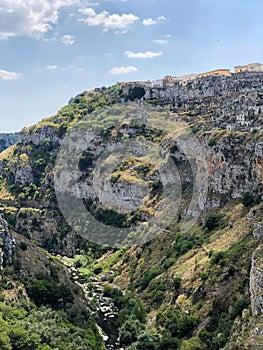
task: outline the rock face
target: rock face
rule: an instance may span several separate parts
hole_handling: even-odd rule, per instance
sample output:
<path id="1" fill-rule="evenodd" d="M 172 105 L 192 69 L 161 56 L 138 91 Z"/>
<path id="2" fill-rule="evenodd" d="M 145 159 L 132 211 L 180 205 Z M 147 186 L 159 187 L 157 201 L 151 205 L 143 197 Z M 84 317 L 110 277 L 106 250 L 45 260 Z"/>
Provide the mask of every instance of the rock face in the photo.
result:
<path id="1" fill-rule="evenodd" d="M 18 141 L 19 134 L 17 133 L 0 133 L 0 152 L 2 152 L 2 151 L 16 143 L 17 139 Z"/>
<path id="2" fill-rule="evenodd" d="M 8 226 L 7 222 L 0 216 L 0 269 L 1 269 L 5 266 L 12 264 L 12 261 L 13 251 L 16 245 L 16 241 L 14 237 L 11 236 Z"/>
<path id="3" fill-rule="evenodd" d="M 56 115 L 32 127 L 23 130 L 15 147 L 12 162 L 8 158 L 0 160 L 0 176 L 4 179 L 3 184 L 12 195 L 19 200 L 20 208 L 15 218 L 17 232 L 25 234 L 30 231 L 33 239 L 37 239 L 45 247 L 56 247 L 55 252 L 64 252 L 71 255 L 72 242 L 65 243 L 65 239 L 70 233 L 62 219 L 57 220 L 59 212 L 55 194 L 54 173 L 57 155 L 61 149 L 66 130 L 71 130 L 71 137 L 68 147 L 75 153 L 74 147 L 79 147 L 82 162 L 74 162 L 74 158 L 67 160 L 69 171 L 62 173 L 59 178 L 59 185 L 75 198 L 81 199 L 94 214 L 108 209 L 125 215 L 141 206 L 140 218 L 149 217 L 156 212 L 158 195 L 163 190 L 158 184 L 159 179 L 153 171 L 142 167 L 148 165 L 130 162 L 127 166 L 109 157 L 109 163 L 102 176 L 95 177 L 101 155 L 116 153 L 116 146 L 124 140 L 131 140 L 142 137 L 157 142 L 159 133 L 151 127 L 151 116 L 139 114 L 134 115 L 134 111 L 130 109 L 123 124 L 118 124 L 119 111 L 115 116 L 117 123 L 111 131 L 107 122 L 107 108 L 96 120 L 96 114 L 91 113 L 97 107 L 89 104 L 91 98 L 87 92 L 82 95 L 71 100 L 69 106 Z M 208 171 L 208 196 L 207 203 L 202 203 L 201 211 L 224 205 L 228 200 L 235 199 L 240 200 L 245 193 L 249 193 L 256 198 L 262 196 L 263 172 L 263 143 L 260 131 L 263 114 L 263 92 L 262 88 L 263 74 L 251 74 L 239 73 L 228 77 L 205 77 L 191 81 L 186 84 L 175 82 L 174 86 L 167 88 L 153 88 L 142 85 L 146 91 L 143 99 L 147 101 L 146 105 L 157 105 L 157 109 L 167 113 L 165 121 L 186 122 L 196 135 L 203 147 Z M 179 173 L 183 191 L 191 187 L 195 180 L 189 164 L 189 157 L 175 138 L 163 139 L 161 146 L 165 151 L 169 151 Z M 101 88 L 94 92 L 95 99 L 105 101 L 107 95 L 109 104 L 129 100 L 130 90 L 141 85 L 130 83 L 121 87 Z M 80 138 L 73 126 L 79 122 L 93 119 L 99 130 L 105 128 L 103 132 L 91 130 Z M 238 124 L 241 132 L 233 132 L 225 126 L 230 123 Z M 199 213 L 182 208 L 183 212 L 195 216 Z M 187 146 L 195 156 L 195 143 Z M 62 156 L 63 164 L 67 158 L 70 149 L 65 149 L 65 160 Z M 24 214 L 22 208 L 33 209 Z M 16 202 L 7 203 L 16 208 Z M 136 149 L 140 158 L 142 150 Z M 42 209 L 43 213 L 39 213 L 36 209 Z M 246 119 L 249 124 L 242 124 Z M 81 170 L 77 175 L 75 169 Z M 53 218 L 52 209 L 56 214 Z"/>
<path id="4" fill-rule="evenodd" d="M 252 259 L 252 263 L 250 275 L 250 283 L 251 303 L 252 313 L 254 317 L 257 317 L 263 314 L 263 246 L 259 246 L 256 250 L 253 255 Z"/>
<path id="5" fill-rule="evenodd" d="M 242 72 L 233 74 L 229 76 L 206 76 L 186 81 L 175 81 L 173 85 L 168 87 L 149 87 L 148 84 L 141 82 L 140 87 L 144 88 L 145 92 L 143 99 L 154 102 L 155 104 L 163 106 L 168 104 L 172 107 L 174 112 L 178 113 L 191 111 L 190 120 L 194 116 L 202 114 L 208 117 L 207 122 L 213 127 L 222 127 L 229 130 L 251 131 L 252 129 L 262 130 L 262 116 L 263 108 L 262 91 L 263 73 Z M 130 90 L 139 85 L 135 83 L 128 83 L 123 86 L 123 100 L 127 99 Z"/>
<path id="6" fill-rule="evenodd" d="M 263 159 L 262 154 L 259 150 L 259 142 L 248 140 L 242 137 L 231 137 L 233 136 L 222 139 L 217 145 L 208 148 L 208 159 L 207 157 L 210 178 L 209 179 L 210 193 L 219 195 L 220 196 L 229 195 L 230 198 L 241 198 L 244 193 L 249 192 L 256 192 L 258 187 L 262 184 L 262 178 L 263 174 L 262 167 L 259 166 Z"/>

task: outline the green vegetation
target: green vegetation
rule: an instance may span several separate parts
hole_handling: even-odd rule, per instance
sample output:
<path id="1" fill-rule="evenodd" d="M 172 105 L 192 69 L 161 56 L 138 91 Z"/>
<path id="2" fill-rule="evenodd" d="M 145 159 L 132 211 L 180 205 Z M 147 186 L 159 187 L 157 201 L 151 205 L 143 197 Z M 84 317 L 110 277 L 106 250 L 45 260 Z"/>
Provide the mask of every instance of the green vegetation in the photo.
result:
<path id="1" fill-rule="evenodd" d="M 217 228 L 221 225 L 223 216 L 220 214 L 211 214 L 211 215 L 207 217 L 205 223 L 205 227 L 207 228 L 208 232 L 213 230 Z"/>
<path id="2" fill-rule="evenodd" d="M 34 301 L 37 306 L 46 305 L 56 308 L 61 308 L 68 303 L 72 303 L 74 299 L 71 290 L 65 285 L 58 285 L 54 282 L 45 279 L 43 280 L 37 280 L 32 283 L 28 288 L 28 294 L 30 298 Z"/>
<path id="3" fill-rule="evenodd" d="M 242 200 L 242 204 L 246 206 L 247 207 L 251 206 L 254 202 L 254 196 L 251 194 L 247 192 L 243 195 Z"/>
<path id="4" fill-rule="evenodd" d="M 94 321 L 86 319 L 86 324 L 78 325 L 72 323 L 69 319 L 68 315 L 63 311 L 55 311 L 46 307 L 42 307 L 38 309 L 26 303 L 19 303 L 14 306 L 0 303 L 0 326 L 1 330 L 0 337 L 0 348 L 4 350 L 50 350 L 54 349 L 63 350 L 96 350 L 103 349 L 102 341 L 97 332 Z"/>

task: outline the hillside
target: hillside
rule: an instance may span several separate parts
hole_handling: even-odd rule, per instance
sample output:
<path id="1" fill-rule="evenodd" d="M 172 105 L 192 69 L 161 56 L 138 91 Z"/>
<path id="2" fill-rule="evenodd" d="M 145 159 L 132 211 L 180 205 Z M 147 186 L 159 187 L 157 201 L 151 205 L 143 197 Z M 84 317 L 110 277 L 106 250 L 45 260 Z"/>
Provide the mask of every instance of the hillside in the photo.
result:
<path id="1" fill-rule="evenodd" d="M 0 134 L 0 152 L 4 151 L 6 149 L 16 143 L 17 139 L 18 139 L 19 135 L 18 133 L 4 133 Z"/>
<path id="2" fill-rule="evenodd" d="M 81 93 L 54 115 L 31 127 L 23 129 L 17 142 L 0 154 L 0 195 L 1 211 L 11 229 L 12 237 L 18 237 L 12 249 L 15 258 L 10 260 L 4 254 L 11 241 L 2 242 L 3 268 L 0 272 L 2 297 L 0 323 L 5 335 L 0 338 L 6 349 L 15 348 L 8 328 L 15 318 L 15 331 L 18 327 L 31 345 L 25 345 L 24 349 L 115 349 L 216 350 L 263 349 L 262 253 L 263 221 L 263 139 L 262 135 L 263 105 L 263 73 L 241 73 L 226 76 L 204 76 L 187 83 L 177 82 L 171 87 L 153 88 L 144 83 L 128 83 Z M 36 318 L 41 322 L 46 317 L 52 318 L 52 326 L 57 318 L 60 324 L 79 336 L 79 343 L 69 337 L 63 345 L 63 329 L 58 330 L 59 340 L 50 339 L 46 341 L 34 322 Z M 79 314 L 81 309 L 88 310 L 87 314 Z"/>

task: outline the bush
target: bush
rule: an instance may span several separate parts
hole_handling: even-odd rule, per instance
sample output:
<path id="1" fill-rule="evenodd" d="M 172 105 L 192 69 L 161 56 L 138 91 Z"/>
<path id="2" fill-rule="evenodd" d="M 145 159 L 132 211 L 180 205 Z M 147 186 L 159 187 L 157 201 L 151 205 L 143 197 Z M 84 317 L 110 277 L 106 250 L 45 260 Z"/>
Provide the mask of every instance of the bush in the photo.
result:
<path id="1" fill-rule="evenodd" d="M 139 350 L 158 350 L 159 348 L 159 341 L 157 337 L 153 336 L 148 333 L 144 331 L 139 335 L 138 340 L 136 344 L 136 349 Z"/>
<path id="2" fill-rule="evenodd" d="M 123 297 L 122 293 L 119 289 L 110 287 L 111 286 L 105 286 L 103 290 L 103 292 L 104 296 L 112 299 L 114 303 L 115 304 L 119 307 L 121 306 L 123 301 Z"/>
<path id="3" fill-rule="evenodd" d="M 73 295 L 71 291 L 67 286 L 63 285 L 58 285 L 52 281 L 44 280 L 35 280 L 31 286 L 27 289 L 29 297 L 34 301 L 37 306 L 45 305 L 49 305 L 55 308 L 60 308 L 63 304 L 72 303 L 74 299 Z"/>
<path id="4" fill-rule="evenodd" d="M 203 350 L 205 349 L 199 337 L 198 336 L 194 336 L 196 337 L 193 337 L 188 340 L 184 340 L 180 348 L 182 350 Z"/>
<path id="5" fill-rule="evenodd" d="M 2 331 L 1 329 L 0 336 L 0 349 L 3 350 L 12 350 L 11 342 L 9 337 L 7 333 Z"/>
<path id="6" fill-rule="evenodd" d="M 202 273 L 201 272 L 200 277 L 202 281 L 206 281 L 208 278 L 208 274 L 206 273 Z"/>
<path id="7" fill-rule="evenodd" d="M 120 344 L 123 345 L 130 345 L 137 340 L 138 336 L 140 332 L 144 327 L 137 319 L 133 317 L 129 317 L 127 321 L 125 321 L 123 325 L 121 327 L 119 332 Z"/>
<path id="8" fill-rule="evenodd" d="M 161 339 L 160 344 L 160 350 L 173 350 L 179 348 L 179 339 L 168 336 L 165 336 Z"/>
<path id="9" fill-rule="evenodd" d="M 211 231 L 220 226 L 222 219 L 222 215 L 220 214 L 213 214 L 209 216 L 206 219 L 205 223 L 205 227 L 206 227 L 208 231 Z"/>
<path id="10" fill-rule="evenodd" d="M 242 314 L 243 310 L 247 308 L 250 304 L 250 302 L 248 298 L 242 298 L 234 303 L 231 309 L 230 313 L 230 317 L 233 321 L 237 316 L 240 316 Z"/>
<path id="11" fill-rule="evenodd" d="M 173 264 L 174 266 L 175 261 L 176 263 L 176 258 L 171 257 L 171 258 L 166 259 L 163 266 L 164 266 L 165 270 L 169 269 Z"/>
<path id="12" fill-rule="evenodd" d="M 100 274 L 102 271 L 102 267 L 96 267 L 97 268 L 94 268 L 93 272 L 95 272 L 93 273 L 97 275 Z"/>
<path id="13" fill-rule="evenodd" d="M 242 200 L 242 204 L 247 207 L 251 206 L 254 202 L 254 199 L 253 195 L 247 192 L 243 195 Z"/>
<path id="14" fill-rule="evenodd" d="M 174 311 L 173 309 L 169 309 L 169 310 L 162 314 L 158 314 L 157 317 L 157 324 L 160 326 L 164 328 L 170 333 L 171 337 L 178 338 L 182 338 L 188 336 L 190 332 L 192 332 L 194 328 L 198 326 L 199 322 L 199 318 L 197 316 L 187 315 L 179 311 Z"/>
<path id="15" fill-rule="evenodd" d="M 226 256 L 225 252 L 221 251 L 217 252 L 212 253 L 210 260 L 211 264 L 215 265 L 220 263 L 222 264 Z"/>
<path id="16" fill-rule="evenodd" d="M 173 287 L 177 290 L 179 290 L 181 286 L 181 278 L 179 277 L 175 277 L 173 281 Z"/>
<path id="17" fill-rule="evenodd" d="M 10 330 L 9 334 L 12 346 L 12 349 L 21 350 L 33 350 L 38 349 L 38 346 L 40 341 L 40 337 L 36 334 L 30 334 L 23 328 L 19 326 L 12 326 Z"/>
<path id="18" fill-rule="evenodd" d="M 23 241 L 19 243 L 19 248 L 24 251 L 28 250 L 27 249 L 27 243 Z"/>
<path id="19" fill-rule="evenodd" d="M 209 145 L 211 147 L 216 145 L 216 139 L 215 138 L 211 138 L 208 143 L 208 147 Z"/>
<path id="20" fill-rule="evenodd" d="M 154 265 L 150 270 L 146 272 L 145 276 L 143 278 L 140 283 L 140 288 L 141 290 L 145 290 L 148 286 L 151 280 L 164 272 L 162 268 L 160 266 L 156 265 Z"/>

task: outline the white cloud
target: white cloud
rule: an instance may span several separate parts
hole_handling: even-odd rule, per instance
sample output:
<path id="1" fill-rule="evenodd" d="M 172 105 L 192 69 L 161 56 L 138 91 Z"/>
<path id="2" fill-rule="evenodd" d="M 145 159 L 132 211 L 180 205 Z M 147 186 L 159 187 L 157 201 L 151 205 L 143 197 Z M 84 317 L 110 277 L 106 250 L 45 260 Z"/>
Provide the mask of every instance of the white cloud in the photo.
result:
<path id="1" fill-rule="evenodd" d="M 160 16 L 155 19 L 151 18 L 145 19 L 143 21 L 143 25 L 145 26 L 149 26 L 154 25 L 160 22 L 164 22 L 168 20 L 168 18 L 164 16 Z"/>
<path id="2" fill-rule="evenodd" d="M 100 13 L 96 13 L 94 9 L 91 8 L 79 9 L 79 12 L 86 16 L 79 20 L 86 23 L 90 26 L 101 26 L 105 32 L 112 29 L 117 30 L 122 33 L 126 33 L 129 28 L 137 21 L 140 19 L 133 14 L 129 13 L 130 14 L 111 14 L 107 11 L 103 11 Z"/>
<path id="3" fill-rule="evenodd" d="M 27 36 L 37 38 L 41 38 L 58 22 L 59 16 L 59 11 L 64 7 L 76 4 L 80 1 L 78 0 L 52 0 L 54 1 L 46 0 L 0 0 L 0 39 L 6 39 L 10 37 L 21 36 Z"/>
<path id="4" fill-rule="evenodd" d="M 155 25 L 157 22 L 151 18 L 147 18 L 149 19 L 144 19 L 143 21 L 143 25 L 146 26 L 148 26 Z"/>
<path id="5" fill-rule="evenodd" d="M 15 80 L 19 79 L 22 75 L 22 74 L 14 72 L 7 71 L 2 69 L 0 69 L 0 80 Z"/>
<path id="6" fill-rule="evenodd" d="M 164 16 L 159 16 L 157 19 L 158 22 L 164 22 L 168 20 L 168 18 Z"/>
<path id="7" fill-rule="evenodd" d="M 127 51 L 122 54 L 129 58 L 139 58 L 144 59 L 157 57 L 163 55 L 163 53 L 162 51 L 156 52 L 151 51 L 141 52 L 135 53 L 131 51 Z"/>
<path id="8" fill-rule="evenodd" d="M 138 69 L 136 67 L 132 66 L 125 66 L 127 67 L 121 66 L 123 67 L 116 67 L 118 66 L 114 67 L 109 71 L 110 74 L 115 75 L 127 74 L 138 71 Z"/>
<path id="9" fill-rule="evenodd" d="M 168 40 L 164 39 L 157 39 L 153 40 L 153 42 L 160 45 L 164 45 L 168 43 Z"/>
<path id="10" fill-rule="evenodd" d="M 71 35 L 64 35 L 61 39 L 61 43 L 67 46 L 70 46 L 74 44 L 75 42 L 75 37 Z"/>
<path id="11" fill-rule="evenodd" d="M 56 70 L 58 69 L 58 66 L 56 65 L 49 65 L 44 68 L 47 70 L 51 70 L 49 71 Z"/>

